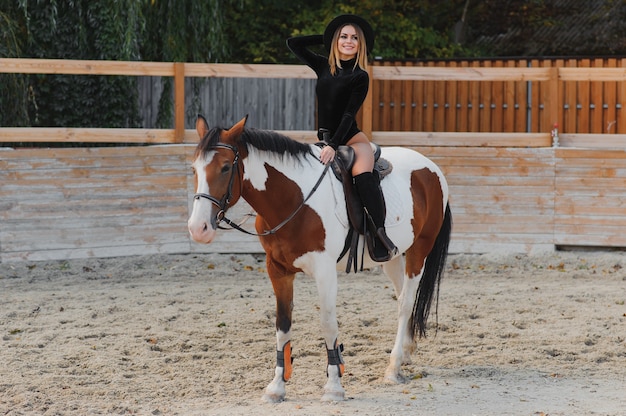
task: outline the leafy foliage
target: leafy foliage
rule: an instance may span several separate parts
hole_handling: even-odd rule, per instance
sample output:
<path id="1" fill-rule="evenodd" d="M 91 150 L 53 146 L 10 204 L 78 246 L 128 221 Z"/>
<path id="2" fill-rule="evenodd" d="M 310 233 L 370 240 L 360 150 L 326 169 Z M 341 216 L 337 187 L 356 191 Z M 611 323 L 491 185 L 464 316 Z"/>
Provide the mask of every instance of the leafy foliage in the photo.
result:
<path id="1" fill-rule="evenodd" d="M 28 15 L 29 47 L 24 56 L 38 58 L 118 60 L 132 60 L 138 58 L 139 1 L 133 0 L 110 2 L 94 2 L 87 0 L 63 1 L 48 1 L 28 0 Z M 104 127 L 136 127 L 140 125 L 136 93 L 136 81 L 135 77 L 51 75 L 34 75 L 30 81 L 33 94 L 29 113 L 32 124 L 36 126 Z"/>
<path id="2" fill-rule="evenodd" d="M 20 74 L 0 74 L 0 126 L 6 125 L 23 126 L 28 125 L 28 91 L 26 77 Z M 23 17 L 17 9 L 8 9 L 5 11 L 0 11 L 0 58 L 15 58 L 20 56 L 22 45 L 22 40 L 20 34 L 20 23 Z"/>

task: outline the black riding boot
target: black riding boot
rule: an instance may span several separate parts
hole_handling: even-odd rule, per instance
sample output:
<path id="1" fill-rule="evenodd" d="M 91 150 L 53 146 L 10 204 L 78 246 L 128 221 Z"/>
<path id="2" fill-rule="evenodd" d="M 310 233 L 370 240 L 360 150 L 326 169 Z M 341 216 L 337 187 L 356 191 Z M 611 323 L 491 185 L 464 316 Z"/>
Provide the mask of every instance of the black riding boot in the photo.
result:
<path id="1" fill-rule="evenodd" d="M 368 239 L 368 248 L 371 258 L 377 262 L 384 262 L 389 260 L 398 253 L 398 249 L 386 234 L 384 225 L 386 213 L 385 205 L 383 196 L 378 179 L 372 172 L 365 172 L 354 177 L 354 182 L 366 212 L 366 220 L 369 228 Z"/>

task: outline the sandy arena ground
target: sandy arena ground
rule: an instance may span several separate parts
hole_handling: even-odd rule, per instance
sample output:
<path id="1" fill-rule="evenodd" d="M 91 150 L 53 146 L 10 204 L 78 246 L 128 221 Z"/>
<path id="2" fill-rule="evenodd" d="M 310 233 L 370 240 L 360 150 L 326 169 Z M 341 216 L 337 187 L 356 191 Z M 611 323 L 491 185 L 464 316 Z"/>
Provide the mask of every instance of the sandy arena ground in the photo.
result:
<path id="1" fill-rule="evenodd" d="M 462 415 L 626 415 L 626 253 L 560 252 L 532 255 L 451 255 L 440 293 L 438 331 L 419 343 L 412 365 L 404 367 L 412 382 L 404 385 L 387 385 L 381 380 L 395 336 L 396 305 L 389 281 L 377 270 L 340 276 L 338 307 L 340 341 L 345 345 L 346 373 L 343 378 L 348 400 L 340 403 L 320 403 L 325 376 L 326 353 L 319 332 L 316 289 L 313 280 L 303 275 L 297 278 L 293 334 L 294 376 L 287 386 L 287 401 L 270 406 L 259 399 L 272 376 L 275 363 L 274 298 L 262 255 L 166 255 L 84 260 L 0 264 L 0 415 L 83 415 L 106 414 L 168 415 Z"/>

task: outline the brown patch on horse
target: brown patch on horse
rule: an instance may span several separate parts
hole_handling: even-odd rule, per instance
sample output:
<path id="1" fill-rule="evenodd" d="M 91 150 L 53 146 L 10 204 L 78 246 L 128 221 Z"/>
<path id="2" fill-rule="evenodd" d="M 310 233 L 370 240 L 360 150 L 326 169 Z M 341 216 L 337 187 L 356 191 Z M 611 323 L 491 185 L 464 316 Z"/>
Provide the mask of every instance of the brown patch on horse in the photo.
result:
<path id="1" fill-rule="evenodd" d="M 443 195 L 438 175 L 426 168 L 411 172 L 411 189 L 413 200 L 413 218 L 411 222 L 414 234 L 419 236 L 417 240 L 410 249 L 413 255 L 407 257 L 406 270 L 413 272 L 419 271 L 424 266 L 424 260 L 431 251 L 441 228 L 444 217 Z M 409 272 L 409 278 L 413 277 Z"/>
<path id="2" fill-rule="evenodd" d="M 268 273 L 272 276 L 292 274 L 301 271 L 292 265 L 295 260 L 308 252 L 324 250 L 325 232 L 321 218 L 314 210 L 305 205 L 299 211 L 296 215 L 273 235 L 263 236 L 259 239 L 267 254 Z M 266 190 L 260 191 L 256 189 L 248 182 L 244 181 L 244 192 L 249 203 L 257 208 L 257 212 L 264 212 L 265 216 L 258 215 L 256 221 L 256 229 L 259 234 L 275 227 L 291 215 L 301 203 L 304 197 L 300 188 L 295 182 L 271 166 L 266 165 L 268 176 Z M 295 235 L 301 235 L 301 239 L 295 241 L 289 237 Z M 284 202 L 277 207 L 276 201 Z M 291 198 L 285 197 L 292 194 Z"/>

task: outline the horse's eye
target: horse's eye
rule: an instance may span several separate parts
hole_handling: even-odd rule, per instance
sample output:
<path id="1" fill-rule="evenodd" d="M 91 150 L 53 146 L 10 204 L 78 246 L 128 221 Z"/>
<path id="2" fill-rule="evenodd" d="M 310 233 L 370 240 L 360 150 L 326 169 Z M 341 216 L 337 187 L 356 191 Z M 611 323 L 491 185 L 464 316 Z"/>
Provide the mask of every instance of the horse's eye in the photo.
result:
<path id="1" fill-rule="evenodd" d="M 230 170 L 230 165 L 224 165 L 221 170 L 221 173 L 224 174 L 229 172 Z"/>

